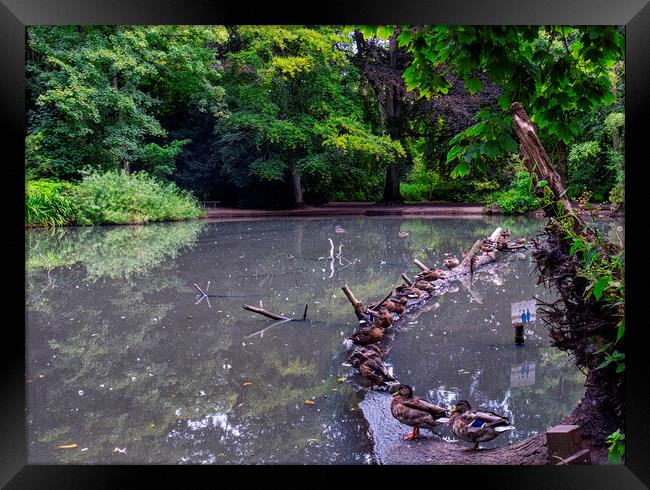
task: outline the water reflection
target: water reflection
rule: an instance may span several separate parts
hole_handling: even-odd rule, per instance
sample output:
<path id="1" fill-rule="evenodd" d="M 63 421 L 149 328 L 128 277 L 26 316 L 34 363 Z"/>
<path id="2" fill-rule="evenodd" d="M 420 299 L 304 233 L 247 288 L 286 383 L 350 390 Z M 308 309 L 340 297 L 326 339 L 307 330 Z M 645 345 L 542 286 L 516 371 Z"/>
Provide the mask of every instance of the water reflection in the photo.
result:
<path id="1" fill-rule="evenodd" d="M 380 461 L 373 423 L 368 421 L 359 405 L 366 395 L 354 382 L 353 370 L 344 366 L 343 340 L 354 331 L 356 320 L 339 286 L 346 281 L 362 301 L 380 300 L 410 266 L 413 258 L 439 264 L 449 254 L 456 255 L 494 228 L 493 219 L 330 218 L 217 223 L 180 223 L 131 227 L 65 229 L 63 233 L 27 232 L 28 463 L 370 463 Z M 456 283 L 457 291 L 430 302 L 424 309 L 413 313 L 395 337 L 387 362 L 397 376 L 447 406 L 460 396 L 511 414 L 519 431 L 509 437 L 519 438 L 543 429 L 568 413 L 582 393 L 582 379 L 563 352 L 549 348 L 543 328 L 534 325 L 523 351 L 514 349 L 509 302 L 547 293 L 536 287 L 530 260 L 509 256 L 498 274 L 477 275 L 472 283 Z M 310 305 L 307 321 L 283 323 L 252 337 L 273 322 L 241 309 L 242 303 L 258 304 L 261 299 L 266 309 L 290 317 L 302 317 L 305 303 Z M 513 366 L 534 362 L 536 384 L 513 387 L 510 382 Z M 533 236 L 544 222 L 523 219 L 506 222 L 514 236 Z M 210 281 L 209 302 L 197 302 L 195 283 L 202 288 Z M 390 412 L 377 412 L 377 419 L 391 418 Z M 58 449 L 66 444 L 78 444 L 76 449 Z"/>

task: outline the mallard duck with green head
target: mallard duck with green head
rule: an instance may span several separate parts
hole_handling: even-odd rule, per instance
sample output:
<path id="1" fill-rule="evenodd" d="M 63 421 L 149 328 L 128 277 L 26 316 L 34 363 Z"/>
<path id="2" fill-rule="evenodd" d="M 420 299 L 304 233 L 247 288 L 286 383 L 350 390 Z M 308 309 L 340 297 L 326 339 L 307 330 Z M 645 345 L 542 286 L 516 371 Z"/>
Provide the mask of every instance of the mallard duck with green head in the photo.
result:
<path id="1" fill-rule="evenodd" d="M 479 449 L 479 443 L 489 441 L 503 433 L 515 429 L 510 423 L 508 418 L 488 411 L 483 411 L 473 410 L 468 402 L 460 399 L 450 411 L 451 415 L 449 421 L 453 434 L 460 439 L 469 442 L 474 443 L 474 447 L 470 448 L 466 448 L 466 451 L 474 451 Z"/>
<path id="2" fill-rule="evenodd" d="M 413 427 L 413 431 L 403 438 L 406 440 L 411 440 L 419 435 L 419 429 L 423 428 L 431 430 L 440 424 L 450 421 L 447 417 L 447 410 L 441 407 L 437 406 L 422 398 L 414 396 L 411 386 L 401 384 L 393 395 L 394 398 L 391 403 L 391 412 L 394 418 L 406 425 Z"/>

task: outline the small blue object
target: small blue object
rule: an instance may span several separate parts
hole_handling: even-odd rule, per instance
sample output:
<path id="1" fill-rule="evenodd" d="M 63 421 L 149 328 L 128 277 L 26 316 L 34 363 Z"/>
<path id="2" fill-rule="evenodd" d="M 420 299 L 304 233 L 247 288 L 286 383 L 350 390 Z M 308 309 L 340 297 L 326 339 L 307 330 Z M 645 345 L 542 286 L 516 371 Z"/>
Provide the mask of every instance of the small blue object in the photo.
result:
<path id="1" fill-rule="evenodd" d="M 480 428 L 487 422 L 478 418 L 474 420 L 474 421 L 471 425 L 471 427 Z"/>

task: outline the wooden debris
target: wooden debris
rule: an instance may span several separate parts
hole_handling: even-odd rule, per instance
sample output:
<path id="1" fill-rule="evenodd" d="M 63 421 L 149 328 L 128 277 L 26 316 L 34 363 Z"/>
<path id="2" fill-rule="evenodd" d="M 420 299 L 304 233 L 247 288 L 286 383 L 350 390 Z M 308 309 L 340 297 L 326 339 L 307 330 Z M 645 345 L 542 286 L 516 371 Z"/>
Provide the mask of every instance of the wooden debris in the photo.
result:
<path id="1" fill-rule="evenodd" d="M 425 265 L 420 261 L 418 259 L 414 259 L 413 261 L 418 267 L 424 271 L 428 271 L 431 269 Z"/>
<path id="2" fill-rule="evenodd" d="M 277 315 L 262 308 L 259 308 L 244 304 L 242 307 L 246 310 L 265 316 L 272 319 L 279 320 L 292 320 L 289 318 L 285 317 L 281 315 Z"/>
<path id="3" fill-rule="evenodd" d="M 569 457 L 564 459 L 557 457 L 552 458 L 561 460 L 555 464 L 558 465 L 591 465 L 591 453 L 589 449 L 582 449 Z"/>
<path id="4" fill-rule="evenodd" d="M 413 281 L 404 273 L 402 273 L 401 276 L 407 286 L 411 286 L 413 283 Z"/>
<path id="5" fill-rule="evenodd" d="M 361 320 L 366 319 L 363 313 L 363 306 L 361 302 L 356 298 L 346 283 L 341 288 L 350 302 L 353 306 L 358 319 Z"/>

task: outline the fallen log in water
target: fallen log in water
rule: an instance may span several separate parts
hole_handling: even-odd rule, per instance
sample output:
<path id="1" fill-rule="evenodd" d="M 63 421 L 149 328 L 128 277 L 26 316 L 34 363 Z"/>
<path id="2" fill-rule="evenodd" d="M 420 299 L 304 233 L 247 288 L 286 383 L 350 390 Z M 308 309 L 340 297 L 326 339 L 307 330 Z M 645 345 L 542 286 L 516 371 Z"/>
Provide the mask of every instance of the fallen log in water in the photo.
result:
<path id="1" fill-rule="evenodd" d="M 392 289 L 381 301 L 365 306 L 353 293 L 348 285 L 344 284 L 341 288 L 352 305 L 360 324 L 359 330 L 348 338 L 358 345 L 366 345 L 385 341 L 385 336 L 377 334 L 378 329 L 384 330 L 394 326 L 409 313 L 422 307 L 432 298 L 451 290 L 451 282 L 458 280 L 465 286 L 477 302 L 483 301 L 471 288 L 471 283 L 465 278 L 467 274 L 473 276 L 474 271 L 496 261 L 496 250 L 504 250 L 521 245 L 521 241 L 513 242 L 508 241 L 509 231 L 497 228 L 490 236 L 476 241 L 461 263 L 447 271 L 429 267 L 417 259 L 412 260 L 421 270 L 414 283 L 404 272 L 401 276 L 405 284 Z M 350 359 L 358 354 L 358 347 L 352 350 Z"/>

